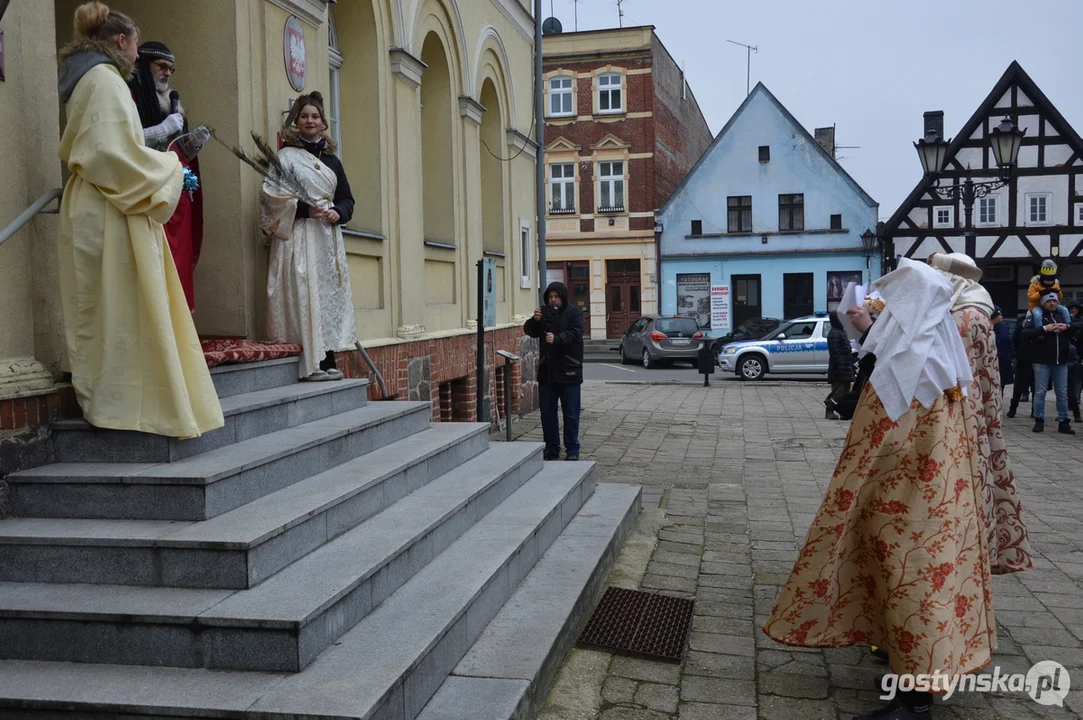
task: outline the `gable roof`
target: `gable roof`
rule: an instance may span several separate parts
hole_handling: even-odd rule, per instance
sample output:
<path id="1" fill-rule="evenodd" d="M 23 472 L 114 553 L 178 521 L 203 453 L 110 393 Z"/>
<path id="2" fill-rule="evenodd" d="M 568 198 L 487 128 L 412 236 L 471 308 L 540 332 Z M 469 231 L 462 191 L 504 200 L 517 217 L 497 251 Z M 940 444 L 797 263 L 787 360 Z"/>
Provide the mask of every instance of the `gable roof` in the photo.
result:
<path id="1" fill-rule="evenodd" d="M 773 104 L 778 111 L 829 164 L 862 198 L 870 206 L 878 207 L 878 204 L 820 144 L 807 130 L 767 88 L 762 82 L 758 82 L 742 103 L 715 137 L 711 144 L 703 153 L 663 205 L 658 212 L 664 212 L 690 181 L 715 148 L 720 143 L 755 97 L 763 95 Z"/>
<path id="2" fill-rule="evenodd" d="M 1083 142 L 1079 135 L 1025 71 L 1018 62 L 1013 60 L 991 91 L 963 126 L 948 147 L 945 158 L 945 165 L 954 162 L 958 170 L 964 170 L 955 159 L 962 145 L 968 141 L 1011 87 L 1017 84 L 1029 98 L 1036 114 L 1045 115 L 1068 145 L 1079 155 L 1083 157 Z M 883 233 L 891 233 L 898 229 L 915 205 L 929 189 L 936 178 L 923 176 L 885 225 Z"/>

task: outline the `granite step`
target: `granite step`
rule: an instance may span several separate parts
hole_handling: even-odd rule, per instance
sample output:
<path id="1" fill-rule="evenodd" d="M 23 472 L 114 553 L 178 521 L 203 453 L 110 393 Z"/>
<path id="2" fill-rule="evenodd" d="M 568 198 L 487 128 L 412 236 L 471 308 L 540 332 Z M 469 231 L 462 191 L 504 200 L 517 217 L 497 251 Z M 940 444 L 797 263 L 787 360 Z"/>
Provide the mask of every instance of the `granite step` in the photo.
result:
<path id="1" fill-rule="evenodd" d="M 298 560 L 254 588 L 240 591 L 74 584 L 0 583 L 0 658 L 13 659 L 298 672 L 429 563 L 436 556 L 541 469 L 541 444 L 499 444 L 402 498 L 358 526 Z"/>
<path id="2" fill-rule="evenodd" d="M 250 588 L 321 545 L 354 527 L 407 494 L 483 452 L 488 444 L 488 424 L 437 424 L 420 433 L 378 449 L 204 522 L 14 518 L 0 521 L 0 582 L 73 583 L 231 589 Z"/>
<path id="3" fill-rule="evenodd" d="M 223 365 L 210 369 L 211 378 L 219 398 L 223 398 L 298 383 L 298 357 L 287 358 L 251 363 Z"/>
<path id="4" fill-rule="evenodd" d="M 226 425 L 196 438 L 185 440 L 147 433 L 99 429 L 82 419 L 62 420 L 53 422 L 55 462 L 128 463 L 165 463 L 179 460 L 253 438 L 365 406 L 367 402 L 367 379 L 314 383 L 295 383 L 226 397 L 220 400 Z"/>
<path id="5" fill-rule="evenodd" d="M 156 464 L 118 463 L 55 463 L 8 476 L 11 513 L 13 517 L 163 520 L 205 520 L 224 513 L 304 479 L 430 427 L 431 403 L 386 402 L 370 405 L 261 436 L 175 462 Z"/>
<path id="6" fill-rule="evenodd" d="M 538 562 L 426 706 L 416 720 L 507 720 L 537 717 L 566 653 L 571 650 L 605 589 L 608 573 L 636 520 L 640 504 L 641 487 L 602 483 L 577 515 Z"/>
<path id="7" fill-rule="evenodd" d="M 193 719 L 215 717 L 246 718 L 290 717 L 298 720 L 414 718 L 534 565 L 573 518 L 593 489 L 593 463 L 578 463 L 551 463 L 467 532 L 300 673 L 219 671 L 201 669 L 9 660 L 0 660 L 0 715 L 22 720 L 44 712 L 59 716 Z"/>

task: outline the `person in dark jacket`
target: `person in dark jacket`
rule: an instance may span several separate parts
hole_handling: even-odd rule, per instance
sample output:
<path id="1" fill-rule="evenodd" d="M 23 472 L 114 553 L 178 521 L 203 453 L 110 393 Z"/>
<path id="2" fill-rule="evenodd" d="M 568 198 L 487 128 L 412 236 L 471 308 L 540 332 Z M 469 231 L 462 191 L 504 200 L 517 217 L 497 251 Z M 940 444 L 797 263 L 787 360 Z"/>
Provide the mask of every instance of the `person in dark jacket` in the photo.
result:
<path id="1" fill-rule="evenodd" d="M 1014 383 L 1013 362 L 1015 358 L 1015 352 L 1010 331 L 1003 323 L 1003 315 L 1000 306 L 995 306 L 992 319 L 997 348 L 1002 394 L 1003 388 Z"/>
<path id="2" fill-rule="evenodd" d="M 1033 432 L 1044 432 L 1045 398 L 1051 376 L 1055 390 L 1058 421 L 1058 432 L 1065 434 L 1075 434 L 1070 425 L 1068 415 L 1069 411 L 1067 382 L 1068 376 L 1068 367 L 1071 357 L 1069 349 L 1072 337 L 1069 310 L 1059 305 L 1057 293 L 1051 292 L 1041 296 L 1041 305 L 1032 311 L 1032 320 L 1023 331 L 1023 338 L 1033 341 L 1032 358 L 1034 377 L 1033 405 L 1035 422 Z"/>
<path id="3" fill-rule="evenodd" d="M 581 387 L 583 380 L 583 337 L 585 324 L 582 309 L 568 304 L 568 291 L 564 283 L 554 282 L 549 285 L 545 293 L 546 306 L 536 310 L 532 318 L 526 321 L 523 330 L 527 336 L 540 339 L 540 359 L 537 376 L 540 396 L 540 409 L 545 445 L 544 460 L 557 460 L 560 454 L 560 439 L 557 412 L 558 401 L 563 414 L 565 459 L 572 462 L 579 459 L 580 445 L 578 436 L 581 406 Z"/>
<path id="4" fill-rule="evenodd" d="M 1069 404 L 1074 416 L 1074 421 L 1078 423 L 1083 422 L 1080 412 L 1081 392 L 1083 388 L 1083 366 L 1081 362 L 1083 358 L 1083 305 L 1077 300 L 1073 300 L 1067 303 L 1072 325 L 1073 344 L 1071 348 L 1073 359 L 1069 367 L 1068 391 L 1069 395 Z"/>
<path id="5" fill-rule="evenodd" d="M 825 400 L 826 414 L 825 419 L 840 419 L 834 409 L 834 402 L 849 393 L 855 374 L 850 343 L 842 324 L 836 313 L 830 312 L 829 317 L 831 328 L 827 337 L 829 356 L 828 381 L 831 385 L 831 391 Z"/>
<path id="6" fill-rule="evenodd" d="M 1023 336 L 1023 331 L 1030 320 L 1030 313 L 1019 315 L 1012 340 L 1016 359 L 1014 384 L 1007 417 L 1014 418 L 1020 401 L 1026 402 L 1033 385 L 1033 367 L 1031 361 L 1031 349 L 1030 344 Z"/>

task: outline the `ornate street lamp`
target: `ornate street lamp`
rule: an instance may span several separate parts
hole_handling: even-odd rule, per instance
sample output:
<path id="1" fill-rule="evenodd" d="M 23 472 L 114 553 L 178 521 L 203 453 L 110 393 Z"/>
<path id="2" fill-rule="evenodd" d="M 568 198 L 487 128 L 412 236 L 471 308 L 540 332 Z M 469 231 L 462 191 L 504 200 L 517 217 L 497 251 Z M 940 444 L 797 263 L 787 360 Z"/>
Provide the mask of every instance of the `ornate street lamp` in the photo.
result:
<path id="1" fill-rule="evenodd" d="M 946 141 L 936 132 L 929 132 L 925 137 L 916 141 L 914 145 L 919 155 L 923 170 L 926 175 L 939 173 L 943 167 L 945 160 L 950 140 Z"/>
<path id="2" fill-rule="evenodd" d="M 877 252 L 878 246 L 878 236 L 869 229 L 867 229 L 860 236 L 863 254 L 866 260 L 866 267 L 870 272 L 870 276 L 869 280 L 871 281 L 871 258 Z"/>
<path id="3" fill-rule="evenodd" d="M 1005 117 L 997 128 L 993 129 L 990 137 L 994 158 L 1004 177 L 1010 177 L 1011 169 L 1017 165 L 1018 156 L 1025 130 L 1019 130 L 1009 117 Z"/>
<path id="4" fill-rule="evenodd" d="M 1025 130 L 1019 130 L 1010 117 L 1005 117 L 999 126 L 991 132 L 990 138 L 995 160 L 999 169 L 999 179 L 979 182 L 973 182 L 969 165 L 963 183 L 940 188 L 939 182 L 950 141 L 944 141 L 938 133 L 930 132 L 925 137 L 914 143 L 924 172 L 934 180 L 930 190 L 945 200 L 962 201 L 965 212 L 965 228 L 968 238 L 973 235 L 972 220 L 973 205 L 975 201 L 1008 184 L 1018 160 L 1018 156 Z"/>

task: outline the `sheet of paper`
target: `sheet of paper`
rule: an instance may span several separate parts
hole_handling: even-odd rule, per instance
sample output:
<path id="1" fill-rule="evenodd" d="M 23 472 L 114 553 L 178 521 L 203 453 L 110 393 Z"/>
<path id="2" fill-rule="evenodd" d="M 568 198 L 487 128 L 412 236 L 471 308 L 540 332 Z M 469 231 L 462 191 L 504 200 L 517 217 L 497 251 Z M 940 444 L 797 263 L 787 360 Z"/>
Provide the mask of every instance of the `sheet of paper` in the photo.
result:
<path id="1" fill-rule="evenodd" d="M 849 339 L 856 342 L 860 340 L 862 333 L 853 324 L 847 314 L 848 309 L 860 306 L 864 303 L 865 293 L 865 286 L 854 283 L 849 283 L 845 289 L 839 305 L 836 311 L 838 317 Z"/>

